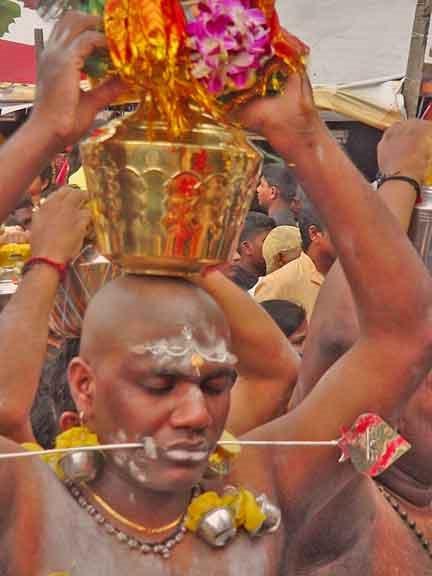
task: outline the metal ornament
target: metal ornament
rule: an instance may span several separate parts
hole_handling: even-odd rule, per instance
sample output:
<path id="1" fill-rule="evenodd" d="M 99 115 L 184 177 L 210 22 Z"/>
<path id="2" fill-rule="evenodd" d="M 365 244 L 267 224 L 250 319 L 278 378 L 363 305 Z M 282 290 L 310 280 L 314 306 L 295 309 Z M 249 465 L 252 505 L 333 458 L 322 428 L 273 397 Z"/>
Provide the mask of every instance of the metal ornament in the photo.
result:
<path id="1" fill-rule="evenodd" d="M 430 272 L 432 271 L 432 186 L 424 186 L 422 189 L 422 201 L 415 206 L 413 213 L 409 234 L 410 239 L 417 250 L 424 263 Z"/>
<path id="2" fill-rule="evenodd" d="M 104 459 L 102 452 L 94 450 L 92 451 L 78 451 L 67 453 L 59 460 L 58 464 L 63 473 L 64 477 L 67 482 L 73 482 L 77 483 L 86 482 L 91 482 L 95 480 L 103 467 Z"/>
<path id="3" fill-rule="evenodd" d="M 228 508 L 219 507 L 211 510 L 203 516 L 197 531 L 198 535 L 209 545 L 216 548 L 224 547 L 235 538 L 237 531 L 232 513 Z"/>
<path id="4" fill-rule="evenodd" d="M 380 417 L 371 413 L 367 413 L 360 416 L 349 430 L 345 431 L 338 444 L 342 452 L 341 463 L 349 459 L 358 472 L 374 477 L 382 473 L 411 448 L 410 444 Z"/>
<path id="5" fill-rule="evenodd" d="M 266 518 L 263 523 L 258 532 L 258 534 L 268 533 L 272 533 L 276 532 L 279 528 L 281 523 L 281 512 L 279 508 L 270 502 L 270 501 L 265 494 L 261 494 L 256 500 Z"/>
<path id="6" fill-rule="evenodd" d="M 120 270 L 114 266 L 106 259 L 101 256 L 91 244 L 86 244 L 79 255 L 70 265 L 64 282 L 59 285 L 50 318 L 50 329 L 61 338 L 76 338 L 81 336 L 82 323 L 87 306 L 93 295 L 107 283 L 120 275 Z"/>

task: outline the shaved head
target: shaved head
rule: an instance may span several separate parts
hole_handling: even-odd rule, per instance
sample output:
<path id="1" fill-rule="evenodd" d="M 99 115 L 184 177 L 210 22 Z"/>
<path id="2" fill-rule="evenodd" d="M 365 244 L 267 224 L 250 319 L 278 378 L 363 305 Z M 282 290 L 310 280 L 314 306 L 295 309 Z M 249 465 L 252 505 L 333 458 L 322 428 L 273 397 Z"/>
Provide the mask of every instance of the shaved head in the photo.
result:
<path id="1" fill-rule="evenodd" d="M 229 330 L 222 311 L 211 297 L 197 286 L 179 278 L 156 277 L 129 275 L 117 279 L 105 285 L 92 299 L 87 309 L 83 324 L 80 354 L 83 358 L 96 359 L 119 345 L 127 343 L 136 344 L 142 339 L 152 339 L 165 337 L 185 326 L 193 326 L 195 332 L 204 336 L 215 325 L 229 337 Z"/>

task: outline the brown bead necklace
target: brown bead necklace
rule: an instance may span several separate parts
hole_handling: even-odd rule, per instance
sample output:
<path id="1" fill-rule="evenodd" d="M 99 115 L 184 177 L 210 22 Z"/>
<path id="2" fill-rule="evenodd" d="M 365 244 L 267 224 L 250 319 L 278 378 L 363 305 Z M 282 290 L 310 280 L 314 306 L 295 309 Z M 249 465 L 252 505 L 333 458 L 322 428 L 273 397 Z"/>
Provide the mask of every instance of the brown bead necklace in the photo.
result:
<path id="1" fill-rule="evenodd" d="M 82 491 L 77 485 L 72 482 L 65 482 L 66 486 L 71 494 L 77 502 L 101 527 L 105 529 L 106 533 L 116 538 L 118 542 L 126 545 L 130 550 L 134 550 L 143 554 L 154 554 L 159 555 L 164 559 L 168 559 L 172 552 L 173 548 L 177 546 L 183 539 L 187 531 L 185 524 L 185 514 L 180 520 L 176 519 L 173 523 L 157 529 L 148 529 L 146 533 L 159 534 L 175 527 L 175 531 L 167 538 L 156 543 L 144 541 L 135 537 L 129 535 L 112 525 L 85 497 Z M 197 496 L 200 492 L 200 488 L 198 487 L 193 490 L 192 498 Z"/>
<path id="2" fill-rule="evenodd" d="M 389 493 L 382 485 L 378 485 L 378 489 L 387 501 L 396 512 L 402 520 L 407 527 L 415 534 L 416 538 L 430 558 L 432 559 L 432 543 L 426 537 L 421 529 L 417 526 L 416 521 L 411 518 L 408 513 L 396 498 Z"/>

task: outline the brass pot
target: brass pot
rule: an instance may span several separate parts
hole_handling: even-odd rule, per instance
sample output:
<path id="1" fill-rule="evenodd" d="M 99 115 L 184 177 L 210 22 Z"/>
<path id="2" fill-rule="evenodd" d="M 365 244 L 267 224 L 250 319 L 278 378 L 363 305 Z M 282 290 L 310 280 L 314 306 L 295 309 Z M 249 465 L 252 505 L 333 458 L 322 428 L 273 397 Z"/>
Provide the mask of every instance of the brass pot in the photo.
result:
<path id="1" fill-rule="evenodd" d="M 174 142 L 169 139 L 167 125 L 161 122 L 149 124 L 142 121 L 139 113 L 122 122 L 114 121 L 85 141 L 80 147 L 92 208 L 98 248 L 101 254 L 130 273 L 182 276 L 197 272 L 203 267 L 217 265 L 227 261 L 235 245 L 254 194 L 263 157 L 247 140 L 243 133 L 210 124 L 200 124 Z"/>

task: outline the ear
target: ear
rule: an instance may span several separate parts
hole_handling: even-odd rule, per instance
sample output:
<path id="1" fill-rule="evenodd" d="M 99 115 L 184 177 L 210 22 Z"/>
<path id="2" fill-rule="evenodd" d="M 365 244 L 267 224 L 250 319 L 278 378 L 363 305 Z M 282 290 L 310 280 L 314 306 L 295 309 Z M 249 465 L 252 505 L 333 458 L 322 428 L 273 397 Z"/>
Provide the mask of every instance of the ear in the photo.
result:
<path id="1" fill-rule="evenodd" d="M 72 428 L 80 426 L 80 420 L 79 416 L 77 412 L 67 411 L 62 413 L 59 420 L 59 427 L 62 433 L 63 432 Z"/>
<path id="2" fill-rule="evenodd" d="M 280 268 L 285 265 L 284 264 L 283 254 L 280 252 L 279 252 L 274 256 L 274 261 L 278 270 Z"/>
<path id="3" fill-rule="evenodd" d="M 240 246 L 244 254 L 249 255 L 250 255 L 252 251 L 251 248 L 249 241 L 243 241 Z"/>
<path id="4" fill-rule="evenodd" d="M 311 242 L 315 241 L 320 237 L 322 236 L 322 232 L 314 225 L 310 225 L 308 229 L 309 237 L 311 241 Z"/>
<path id="5" fill-rule="evenodd" d="M 80 357 L 74 357 L 70 363 L 68 369 L 68 380 L 72 396 L 79 412 L 83 412 L 86 421 L 90 421 L 93 415 L 93 408 L 95 392 L 95 385 L 93 372 L 89 365 Z"/>
<path id="6" fill-rule="evenodd" d="M 270 189 L 271 198 L 274 199 L 278 198 L 280 196 L 280 192 L 277 186 L 271 186 Z"/>

